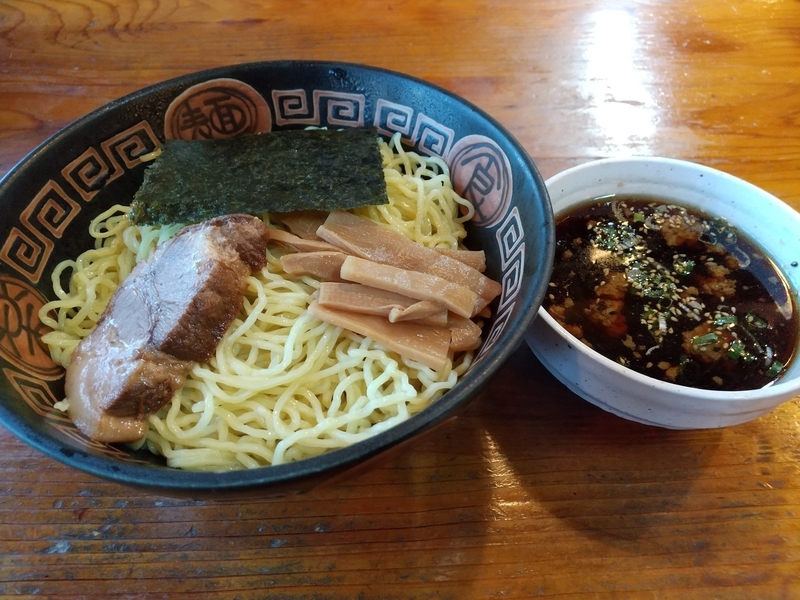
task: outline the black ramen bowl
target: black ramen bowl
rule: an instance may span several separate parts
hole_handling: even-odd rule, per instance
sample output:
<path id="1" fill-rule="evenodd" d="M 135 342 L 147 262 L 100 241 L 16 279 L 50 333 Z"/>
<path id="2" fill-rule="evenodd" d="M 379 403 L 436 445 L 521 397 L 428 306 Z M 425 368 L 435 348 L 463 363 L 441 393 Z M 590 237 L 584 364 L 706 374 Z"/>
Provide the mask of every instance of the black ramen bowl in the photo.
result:
<path id="1" fill-rule="evenodd" d="M 199 497 L 236 494 L 277 495 L 300 492 L 348 476 L 401 449 L 424 433 L 452 420 L 481 389 L 520 343 L 541 304 L 552 268 L 554 245 L 553 216 L 546 188 L 531 158 L 510 133 L 484 112 L 451 93 L 413 77 L 359 65 L 321 62 L 290 61 L 246 64 L 219 68 L 175 78 L 124 97 L 83 117 L 36 148 L 0 182 L 0 204 L 4 217 L 0 226 L 0 332 L 0 423 L 21 439 L 50 457 L 93 475 L 170 496 Z M 476 204 L 476 217 L 468 224 L 470 244 L 486 251 L 488 275 L 502 283 L 502 294 L 493 304 L 493 316 L 484 329 L 484 340 L 470 369 L 451 391 L 414 417 L 363 442 L 299 462 L 232 472 L 189 472 L 168 467 L 163 459 L 147 452 L 94 442 L 82 434 L 53 404 L 63 398 L 64 370 L 54 364 L 40 339 L 43 329 L 36 312 L 52 296 L 51 273 L 57 262 L 76 256 L 91 245 L 87 227 L 92 218 L 112 205 L 129 201 L 142 182 L 144 166 L 139 158 L 156 150 L 165 139 L 232 136 L 245 133 L 313 126 L 350 127 L 373 126 L 386 138 L 399 131 L 407 148 L 447 161 L 456 190 Z"/>

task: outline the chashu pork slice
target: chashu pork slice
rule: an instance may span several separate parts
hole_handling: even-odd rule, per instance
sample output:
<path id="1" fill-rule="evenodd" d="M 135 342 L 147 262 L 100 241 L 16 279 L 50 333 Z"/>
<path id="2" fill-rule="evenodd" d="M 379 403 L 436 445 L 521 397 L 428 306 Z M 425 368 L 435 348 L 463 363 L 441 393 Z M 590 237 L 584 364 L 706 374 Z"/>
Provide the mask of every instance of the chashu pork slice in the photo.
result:
<path id="1" fill-rule="evenodd" d="M 146 416 L 166 403 L 181 386 L 193 364 L 210 358 L 242 305 L 246 277 L 265 266 L 268 230 L 261 220 L 247 215 L 228 215 L 183 228 L 175 237 L 158 247 L 149 259 L 138 264 L 117 290 L 99 321 L 97 328 L 77 346 L 66 374 L 65 390 L 71 418 L 77 427 L 92 439 L 103 442 L 129 442 L 141 439 L 146 434 Z"/>

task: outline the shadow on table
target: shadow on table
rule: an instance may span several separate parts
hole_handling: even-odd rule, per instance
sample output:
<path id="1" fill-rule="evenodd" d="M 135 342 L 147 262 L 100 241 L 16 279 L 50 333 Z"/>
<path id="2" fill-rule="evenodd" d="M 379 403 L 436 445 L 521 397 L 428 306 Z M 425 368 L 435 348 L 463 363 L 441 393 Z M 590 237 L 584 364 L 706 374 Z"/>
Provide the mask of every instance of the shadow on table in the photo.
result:
<path id="1" fill-rule="evenodd" d="M 528 497 L 527 505 L 532 514 L 541 511 L 587 536 L 599 539 L 608 544 L 626 544 L 635 539 L 640 549 L 645 550 L 648 543 L 659 544 L 659 528 L 688 522 L 687 507 L 694 489 L 710 476 L 708 470 L 724 434 L 723 430 L 675 431 L 631 422 L 606 412 L 586 402 L 559 383 L 538 361 L 527 347 L 521 347 L 504 367 L 494 386 L 475 407 L 475 417 L 496 449 L 495 461 L 502 461 Z"/>

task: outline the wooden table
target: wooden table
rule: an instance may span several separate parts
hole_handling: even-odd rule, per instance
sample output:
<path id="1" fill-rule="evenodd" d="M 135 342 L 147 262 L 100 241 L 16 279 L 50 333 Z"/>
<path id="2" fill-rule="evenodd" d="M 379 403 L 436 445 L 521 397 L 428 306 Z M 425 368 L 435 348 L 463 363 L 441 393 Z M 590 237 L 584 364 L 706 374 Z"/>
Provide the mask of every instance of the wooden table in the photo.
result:
<path id="1" fill-rule="evenodd" d="M 0 595 L 60 598 L 469 598 L 800 598 L 800 405 L 796 399 L 754 422 L 728 429 L 678 432 L 642 426 L 607 414 L 571 394 L 541 367 L 528 348 L 521 346 L 463 418 L 397 459 L 355 479 L 294 498 L 234 503 L 167 499 L 105 482 L 51 461 L 0 430 Z M 608 156 L 656 155 L 695 160 L 743 177 L 800 209 L 800 4 L 795 0 L 720 2 L 709 0 L 427 0 L 252 2 L 241 0 L 0 0 L 0 175 L 44 139 L 84 113 L 140 87 L 198 69 L 246 61 L 303 58 L 362 62 L 419 76 L 463 96 L 494 115 L 523 143 L 546 178 L 571 165 Z"/>

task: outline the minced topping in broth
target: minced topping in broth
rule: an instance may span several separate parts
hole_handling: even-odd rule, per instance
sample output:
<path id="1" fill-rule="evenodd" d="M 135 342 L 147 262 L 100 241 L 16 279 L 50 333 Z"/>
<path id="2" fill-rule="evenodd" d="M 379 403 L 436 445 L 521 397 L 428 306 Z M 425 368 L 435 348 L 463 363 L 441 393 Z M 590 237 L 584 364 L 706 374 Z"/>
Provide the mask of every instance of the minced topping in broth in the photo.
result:
<path id="1" fill-rule="evenodd" d="M 558 221 L 556 228 L 557 245 L 555 265 L 544 307 L 562 326 L 598 352 L 641 373 L 673 383 L 706 389 L 737 390 L 761 388 L 778 378 L 792 358 L 798 334 L 798 318 L 793 296 L 781 274 L 763 253 L 724 221 L 652 198 L 610 196 L 580 206 Z"/>

